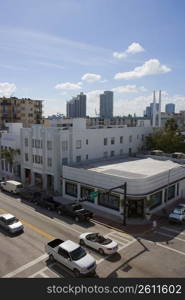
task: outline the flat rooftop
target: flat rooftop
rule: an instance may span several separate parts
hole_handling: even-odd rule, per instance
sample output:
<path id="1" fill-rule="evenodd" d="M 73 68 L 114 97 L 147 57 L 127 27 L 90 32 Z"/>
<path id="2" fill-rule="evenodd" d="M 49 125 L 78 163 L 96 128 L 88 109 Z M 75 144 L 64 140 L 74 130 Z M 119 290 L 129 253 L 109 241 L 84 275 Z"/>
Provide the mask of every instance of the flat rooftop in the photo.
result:
<path id="1" fill-rule="evenodd" d="M 71 166 L 72 167 L 81 168 L 105 174 L 122 177 L 130 179 L 150 177 L 177 167 L 180 167 L 179 164 L 172 162 L 174 161 L 167 160 L 163 161 L 155 159 L 149 158 L 139 159 L 141 158 L 126 158 L 128 159 L 117 160 L 113 161 L 113 160 L 110 161 L 106 160 L 91 162 L 90 163 Z"/>

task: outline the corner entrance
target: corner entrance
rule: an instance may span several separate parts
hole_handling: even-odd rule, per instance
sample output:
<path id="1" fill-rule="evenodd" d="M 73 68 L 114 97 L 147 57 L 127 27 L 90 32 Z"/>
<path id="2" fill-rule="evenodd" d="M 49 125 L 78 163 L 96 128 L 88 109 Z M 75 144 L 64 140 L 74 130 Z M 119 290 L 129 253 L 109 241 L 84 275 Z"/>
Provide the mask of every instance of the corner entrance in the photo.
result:
<path id="1" fill-rule="evenodd" d="M 132 200 L 129 199 L 128 202 L 128 217 L 131 218 L 142 218 L 144 215 L 144 199 Z"/>

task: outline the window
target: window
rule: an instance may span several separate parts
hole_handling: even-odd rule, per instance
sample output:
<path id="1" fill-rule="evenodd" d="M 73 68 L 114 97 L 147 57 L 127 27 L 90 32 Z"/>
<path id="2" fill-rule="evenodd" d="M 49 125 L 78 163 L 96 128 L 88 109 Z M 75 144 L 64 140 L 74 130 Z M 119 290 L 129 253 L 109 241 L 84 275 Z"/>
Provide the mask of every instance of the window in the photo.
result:
<path id="1" fill-rule="evenodd" d="M 137 135 L 137 141 L 139 139 L 139 135 Z"/>
<path id="2" fill-rule="evenodd" d="M 62 161 L 62 165 L 67 165 L 68 163 L 68 158 L 63 158 Z"/>
<path id="3" fill-rule="evenodd" d="M 68 150 L 68 141 L 62 141 L 62 151 L 65 152 Z"/>
<path id="4" fill-rule="evenodd" d="M 108 151 L 104 152 L 104 158 L 107 158 L 108 156 L 108 152 L 106 152 Z"/>
<path id="5" fill-rule="evenodd" d="M 120 136 L 120 144 L 123 144 L 123 136 Z"/>
<path id="6" fill-rule="evenodd" d="M 111 144 L 115 144 L 115 138 L 113 136 L 111 139 Z"/>
<path id="7" fill-rule="evenodd" d="M 76 149 L 81 149 L 81 140 L 76 140 Z"/>
<path id="8" fill-rule="evenodd" d="M 144 135 L 142 135 L 142 141 L 144 141 Z"/>
<path id="9" fill-rule="evenodd" d="M 36 140 L 32 139 L 32 146 L 34 149 L 35 145 L 35 141 Z"/>
<path id="10" fill-rule="evenodd" d="M 112 152 L 111 150 L 110 155 L 112 158 L 115 154 L 115 152 L 113 151 Z"/>
<path id="11" fill-rule="evenodd" d="M 132 142 L 132 135 L 130 135 L 129 138 L 129 142 Z"/>
<path id="12" fill-rule="evenodd" d="M 65 186 L 66 194 L 74 197 L 77 197 L 77 184 L 72 183 L 70 182 L 66 182 Z"/>
<path id="13" fill-rule="evenodd" d="M 28 153 L 25 153 L 25 161 L 29 161 Z"/>
<path id="14" fill-rule="evenodd" d="M 81 160 L 81 156 L 76 156 L 76 162 L 80 162 Z"/>
<path id="15" fill-rule="evenodd" d="M 25 145 L 25 147 L 28 147 L 28 138 L 26 138 L 24 139 Z"/>
<path id="16" fill-rule="evenodd" d="M 86 154 L 86 160 L 88 160 L 88 154 Z"/>
<path id="17" fill-rule="evenodd" d="M 167 189 L 165 189 L 165 202 L 170 200 L 174 198 L 175 198 L 175 185 L 173 185 L 168 188 L 168 192 L 167 194 Z"/>
<path id="18" fill-rule="evenodd" d="M 179 183 L 177 183 L 177 197 L 179 194 Z"/>
<path id="19" fill-rule="evenodd" d="M 47 141 L 47 150 L 52 150 L 52 141 Z"/>
<path id="20" fill-rule="evenodd" d="M 151 210 L 156 207 L 162 204 L 162 191 L 155 193 L 150 196 L 150 205 L 149 209 Z"/>
<path id="21" fill-rule="evenodd" d="M 107 145 L 108 143 L 108 139 L 106 138 L 104 138 L 104 145 Z"/>
<path id="22" fill-rule="evenodd" d="M 4 169 L 4 160 L 1 160 L 1 167 L 3 171 Z"/>
<path id="23" fill-rule="evenodd" d="M 90 202 L 94 203 L 94 198 L 90 197 L 90 195 L 93 191 L 94 193 L 94 189 L 86 186 L 81 186 L 81 198 L 84 199 L 85 197 L 85 200 Z"/>
<path id="24" fill-rule="evenodd" d="M 120 149 L 120 155 L 123 155 L 123 149 Z"/>
<path id="25" fill-rule="evenodd" d="M 32 161 L 34 164 L 35 160 L 35 155 L 32 155 Z"/>
<path id="26" fill-rule="evenodd" d="M 109 198 L 108 195 L 102 192 L 99 192 L 98 195 L 98 204 L 103 206 L 106 207 L 119 211 L 119 206 L 120 200 L 119 196 L 118 196 L 111 194 L 110 194 Z"/>
<path id="27" fill-rule="evenodd" d="M 52 158 L 49 158 L 48 156 L 47 163 L 48 167 L 52 167 Z"/>
<path id="28" fill-rule="evenodd" d="M 86 145 L 88 145 L 88 139 L 86 139 Z"/>

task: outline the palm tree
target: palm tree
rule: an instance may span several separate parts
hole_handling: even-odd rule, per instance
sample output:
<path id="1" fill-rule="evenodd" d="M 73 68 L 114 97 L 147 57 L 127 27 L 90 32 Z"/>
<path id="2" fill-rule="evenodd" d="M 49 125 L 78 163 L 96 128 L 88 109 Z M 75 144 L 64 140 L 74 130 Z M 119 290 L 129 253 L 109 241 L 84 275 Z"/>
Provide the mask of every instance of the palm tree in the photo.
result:
<path id="1" fill-rule="evenodd" d="M 13 173 L 16 173 L 16 159 L 17 155 L 21 154 L 20 153 L 20 149 L 15 149 L 9 148 L 11 149 L 2 149 L 0 150 L 1 158 L 2 159 L 3 159 L 9 163 L 10 167 L 14 168 L 13 169 Z"/>

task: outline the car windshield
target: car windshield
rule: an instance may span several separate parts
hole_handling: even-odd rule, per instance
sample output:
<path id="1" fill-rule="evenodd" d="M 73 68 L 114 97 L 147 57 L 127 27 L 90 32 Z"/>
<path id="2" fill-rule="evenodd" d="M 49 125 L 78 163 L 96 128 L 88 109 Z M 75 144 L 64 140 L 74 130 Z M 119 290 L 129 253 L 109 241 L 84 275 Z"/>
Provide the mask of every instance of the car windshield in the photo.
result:
<path id="1" fill-rule="evenodd" d="M 85 251 L 82 247 L 78 247 L 78 248 L 74 250 L 71 252 L 70 251 L 70 255 L 73 261 L 76 261 L 80 259 L 85 256 L 86 256 L 86 252 Z"/>
<path id="2" fill-rule="evenodd" d="M 14 217 L 12 217 L 12 218 L 7 220 L 6 223 L 7 225 L 11 225 L 18 222 L 18 219 Z"/>
<path id="3" fill-rule="evenodd" d="M 19 188 L 23 188 L 23 185 L 22 184 L 18 184 L 17 187 Z"/>
<path id="4" fill-rule="evenodd" d="M 174 209 L 173 213 L 175 214 L 182 215 L 183 213 L 184 212 L 180 209 L 176 208 L 177 209 Z"/>
<path id="5" fill-rule="evenodd" d="M 76 210 L 74 211 L 82 209 L 82 206 L 80 205 L 75 205 L 73 208 L 73 210 Z"/>

